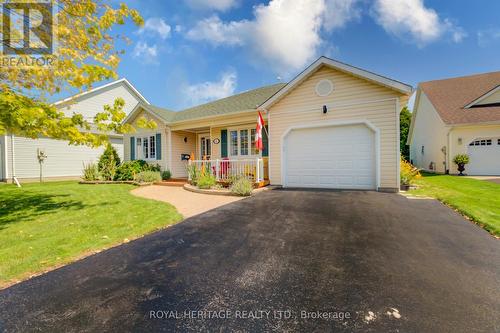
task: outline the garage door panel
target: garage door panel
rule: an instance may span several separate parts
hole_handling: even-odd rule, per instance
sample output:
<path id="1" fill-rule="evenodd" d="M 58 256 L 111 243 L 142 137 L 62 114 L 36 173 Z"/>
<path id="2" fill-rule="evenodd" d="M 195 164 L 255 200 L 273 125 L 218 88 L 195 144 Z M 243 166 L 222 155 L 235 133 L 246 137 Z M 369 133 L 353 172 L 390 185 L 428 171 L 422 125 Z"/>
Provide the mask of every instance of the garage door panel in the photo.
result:
<path id="1" fill-rule="evenodd" d="M 376 185 L 375 166 L 375 160 L 374 133 L 364 125 L 354 125 L 352 126 L 339 126 L 294 130 L 290 132 L 285 141 L 285 186 L 294 187 L 306 187 L 356 189 L 374 189 Z"/>
<path id="2" fill-rule="evenodd" d="M 500 138 L 488 138 L 490 141 L 488 146 L 485 142 L 486 139 L 478 140 L 476 141 L 484 141 L 484 145 L 468 146 L 468 153 L 470 160 L 469 164 L 466 167 L 466 173 L 472 175 L 500 175 Z"/>

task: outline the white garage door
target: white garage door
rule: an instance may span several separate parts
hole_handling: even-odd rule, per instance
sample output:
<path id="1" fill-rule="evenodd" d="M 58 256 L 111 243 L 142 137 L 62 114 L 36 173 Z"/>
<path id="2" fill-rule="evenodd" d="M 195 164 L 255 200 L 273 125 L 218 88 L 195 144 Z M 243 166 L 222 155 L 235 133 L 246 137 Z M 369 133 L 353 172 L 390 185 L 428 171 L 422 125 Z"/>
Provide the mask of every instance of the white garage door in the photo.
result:
<path id="1" fill-rule="evenodd" d="M 375 136 L 373 131 L 364 125 L 353 125 L 351 126 L 338 126 L 315 128 L 293 130 L 285 137 L 284 166 L 285 177 L 284 186 L 291 187 L 331 188 L 346 189 L 376 189 L 375 146 Z"/>
<path id="2" fill-rule="evenodd" d="M 465 166 L 466 170 L 465 173 L 472 175 L 500 175 L 500 138 L 487 138 L 485 139 L 479 139 L 472 142 L 468 148 L 468 154 L 470 158 L 469 164 Z"/>

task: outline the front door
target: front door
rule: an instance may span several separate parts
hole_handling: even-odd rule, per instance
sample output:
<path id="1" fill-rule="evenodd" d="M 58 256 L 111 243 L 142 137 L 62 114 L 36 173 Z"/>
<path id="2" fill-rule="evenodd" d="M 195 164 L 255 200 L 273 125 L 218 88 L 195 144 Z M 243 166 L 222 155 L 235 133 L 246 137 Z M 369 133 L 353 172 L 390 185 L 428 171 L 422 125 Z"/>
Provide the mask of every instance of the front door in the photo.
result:
<path id="1" fill-rule="evenodd" d="M 200 137 L 200 155 L 202 159 L 210 159 L 211 151 L 211 141 L 210 136 L 204 136 Z"/>

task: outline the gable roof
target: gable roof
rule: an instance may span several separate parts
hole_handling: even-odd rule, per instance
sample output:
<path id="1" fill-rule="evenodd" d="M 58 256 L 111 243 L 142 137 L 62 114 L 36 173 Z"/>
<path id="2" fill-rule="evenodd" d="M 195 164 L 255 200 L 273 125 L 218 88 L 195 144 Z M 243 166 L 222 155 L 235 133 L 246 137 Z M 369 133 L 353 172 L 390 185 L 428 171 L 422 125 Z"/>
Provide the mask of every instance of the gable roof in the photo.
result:
<path id="1" fill-rule="evenodd" d="M 494 122 L 500 121 L 500 105 L 474 105 L 488 94 L 500 85 L 500 71 L 469 76 L 440 80 L 424 82 L 419 85 L 420 90 L 426 94 L 444 123 L 449 125 Z"/>
<path id="2" fill-rule="evenodd" d="M 167 109 L 158 107 L 148 104 L 138 103 L 136 107 L 132 110 L 122 122 L 125 123 L 135 118 L 136 114 L 143 110 L 165 122 L 166 123 L 171 123 L 177 112 Z"/>
<path id="3" fill-rule="evenodd" d="M 108 89 L 111 89 L 117 86 L 122 85 L 128 88 L 137 99 L 141 102 L 145 104 L 150 104 L 145 98 L 126 78 L 122 78 L 103 85 L 89 90 L 58 101 L 53 104 L 57 106 L 71 101 L 83 99 L 88 96 Z"/>
<path id="4" fill-rule="evenodd" d="M 277 93 L 272 96 L 259 107 L 264 109 L 268 108 L 277 102 L 289 92 L 315 72 L 322 66 L 327 66 L 335 69 L 386 87 L 399 92 L 405 95 L 409 95 L 414 90 L 411 86 L 395 80 L 382 76 L 366 70 L 343 63 L 326 57 L 322 56 L 298 75 Z"/>
<path id="5" fill-rule="evenodd" d="M 255 111 L 258 106 L 286 85 L 285 83 L 279 83 L 255 89 L 231 96 L 176 112 L 171 110 L 141 103 L 128 115 L 124 122 L 134 118 L 134 116 L 141 108 L 159 118 L 167 123 L 173 123 L 208 117 L 228 114 L 238 112 L 251 111 Z"/>
<path id="6" fill-rule="evenodd" d="M 175 122 L 188 120 L 198 118 L 226 114 L 235 112 L 250 111 L 256 110 L 261 104 L 275 94 L 286 85 L 284 82 L 262 87 L 214 101 L 180 111 L 175 115 L 174 120 Z"/>

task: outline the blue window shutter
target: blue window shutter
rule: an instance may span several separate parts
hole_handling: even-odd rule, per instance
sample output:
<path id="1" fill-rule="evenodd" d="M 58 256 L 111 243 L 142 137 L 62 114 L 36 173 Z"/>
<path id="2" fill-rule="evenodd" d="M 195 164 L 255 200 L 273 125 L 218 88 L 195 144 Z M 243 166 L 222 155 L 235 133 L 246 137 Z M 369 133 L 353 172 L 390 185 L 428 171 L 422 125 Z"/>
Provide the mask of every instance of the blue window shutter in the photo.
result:
<path id="1" fill-rule="evenodd" d="M 223 130 L 221 130 L 221 157 L 223 158 L 228 156 L 227 138 L 227 130 L 225 129 Z"/>
<path id="2" fill-rule="evenodd" d="M 158 133 L 156 135 L 156 141 L 155 139 L 156 145 L 156 160 L 161 160 L 161 135 L 162 134 Z"/>
<path id="3" fill-rule="evenodd" d="M 266 127 L 266 131 L 262 131 L 262 135 L 263 137 L 262 139 L 263 143 L 263 147 L 262 156 L 267 157 L 269 156 L 268 145 L 268 137 L 267 135 L 268 131 L 268 127 L 266 124 L 265 129 Z"/>
<path id="4" fill-rule="evenodd" d="M 133 137 L 130 137 L 130 160 L 135 160 L 135 137 L 131 136 Z"/>

